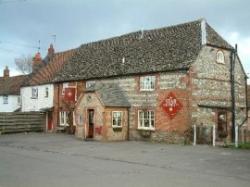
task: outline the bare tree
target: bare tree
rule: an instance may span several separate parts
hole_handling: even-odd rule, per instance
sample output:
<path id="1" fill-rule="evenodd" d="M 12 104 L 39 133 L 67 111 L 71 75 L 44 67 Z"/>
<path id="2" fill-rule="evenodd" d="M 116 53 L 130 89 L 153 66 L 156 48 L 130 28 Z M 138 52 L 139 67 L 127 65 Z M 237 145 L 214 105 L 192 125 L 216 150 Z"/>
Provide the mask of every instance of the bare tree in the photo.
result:
<path id="1" fill-rule="evenodd" d="M 20 57 L 15 59 L 15 63 L 17 70 L 24 74 L 28 74 L 32 72 L 32 56 L 28 55 L 27 56 L 23 55 Z"/>

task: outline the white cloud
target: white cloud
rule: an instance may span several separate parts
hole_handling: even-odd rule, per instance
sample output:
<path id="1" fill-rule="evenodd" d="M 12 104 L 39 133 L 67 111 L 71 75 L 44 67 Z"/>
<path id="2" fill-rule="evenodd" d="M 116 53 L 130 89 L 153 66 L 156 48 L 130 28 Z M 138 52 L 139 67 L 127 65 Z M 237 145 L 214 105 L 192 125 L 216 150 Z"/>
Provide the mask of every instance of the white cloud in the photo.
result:
<path id="1" fill-rule="evenodd" d="M 250 77 L 250 36 L 243 37 L 239 32 L 232 32 L 228 33 L 224 33 L 225 38 L 233 47 L 236 43 L 238 46 L 238 53 L 244 68 L 247 74 L 248 73 L 249 73 L 248 76 Z M 250 80 L 248 78 L 248 84 L 250 84 Z"/>

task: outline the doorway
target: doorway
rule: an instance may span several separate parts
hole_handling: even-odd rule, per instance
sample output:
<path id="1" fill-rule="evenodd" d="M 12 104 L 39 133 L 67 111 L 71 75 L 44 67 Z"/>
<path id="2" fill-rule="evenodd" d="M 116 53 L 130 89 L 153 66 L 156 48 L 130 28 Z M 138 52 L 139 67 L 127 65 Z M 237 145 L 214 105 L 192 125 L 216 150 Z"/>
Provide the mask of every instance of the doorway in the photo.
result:
<path id="1" fill-rule="evenodd" d="M 225 111 L 219 111 L 218 113 L 218 117 L 217 132 L 218 132 L 217 135 L 218 133 L 217 139 L 220 141 L 227 137 L 228 136 L 227 121 L 227 112 Z"/>
<path id="2" fill-rule="evenodd" d="M 88 112 L 88 134 L 87 138 L 93 138 L 94 136 L 94 110 L 93 109 L 89 109 Z"/>
<path id="3" fill-rule="evenodd" d="M 48 122 L 47 120 L 48 128 L 47 126 L 48 129 L 46 130 L 51 131 L 52 129 L 52 112 L 49 112 L 47 113 L 48 117 L 47 115 L 48 119 L 47 118 Z"/>

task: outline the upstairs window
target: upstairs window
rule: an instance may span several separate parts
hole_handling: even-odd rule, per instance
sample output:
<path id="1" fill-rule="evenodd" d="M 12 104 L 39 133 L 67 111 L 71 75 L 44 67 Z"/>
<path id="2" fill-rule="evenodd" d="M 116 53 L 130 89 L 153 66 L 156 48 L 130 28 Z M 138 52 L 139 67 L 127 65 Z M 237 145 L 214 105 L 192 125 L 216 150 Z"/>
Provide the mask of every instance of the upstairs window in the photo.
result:
<path id="1" fill-rule="evenodd" d="M 155 88 L 155 76 L 143 76 L 145 77 L 140 77 L 140 90 L 143 91 L 153 91 Z"/>
<path id="2" fill-rule="evenodd" d="M 3 96 L 3 104 L 8 104 L 8 96 Z"/>
<path id="3" fill-rule="evenodd" d="M 48 98 L 49 96 L 49 90 L 47 86 L 45 89 L 45 97 Z"/>
<path id="4" fill-rule="evenodd" d="M 65 88 L 69 87 L 69 83 L 63 83 L 62 94 L 63 96 L 65 93 Z"/>
<path id="5" fill-rule="evenodd" d="M 21 105 L 21 97 L 19 96 L 18 95 L 17 100 L 18 105 Z"/>
<path id="6" fill-rule="evenodd" d="M 87 89 L 95 86 L 95 81 L 86 81 L 86 87 Z"/>
<path id="7" fill-rule="evenodd" d="M 32 90 L 31 97 L 33 99 L 37 99 L 38 97 L 38 88 L 32 88 L 31 92 Z"/>
<path id="8" fill-rule="evenodd" d="M 112 114 L 112 127 L 115 128 L 121 128 L 122 126 L 122 112 L 120 111 L 113 111 Z"/>
<path id="9" fill-rule="evenodd" d="M 138 112 L 138 117 L 139 121 L 138 125 L 138 129 L 150 130 L 154 130 L 155 128 L 155 116 L 154 111 L 150 110 L 146 110 L 146 111 L 141 110 L 139 111 Z"/>
<path id="10" fill-rule="evenodd" d="M 216 60 L 217 63 L 225 64 L 225 60 L 224 53 L 222 51 L 218 51 L 217 53 Z"/>

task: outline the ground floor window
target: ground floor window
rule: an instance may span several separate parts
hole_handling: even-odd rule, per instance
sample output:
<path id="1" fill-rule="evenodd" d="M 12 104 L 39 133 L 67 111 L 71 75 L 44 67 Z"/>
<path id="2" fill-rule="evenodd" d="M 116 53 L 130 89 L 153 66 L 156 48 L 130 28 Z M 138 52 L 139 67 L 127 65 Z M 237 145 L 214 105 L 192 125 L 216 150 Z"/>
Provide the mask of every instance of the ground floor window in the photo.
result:
<path id="1" fill-rule="evenodd" d="M 68 126 L 69 125 L 68 122 L 68 112 L 64 111 L 62 111 L 59 113 L 60 121 L 60 126 Z"/>
<path id="2" fill-rule="evenodd" d="M 117 128 L 121 128 L 122 126 L 122 112 L 120 111 L 113 111 L 112 114 L 112 127 Z"/>
<path id="3" fill-rule="evenodd" d="M 142 111 L 144 110 L 139 110 L 138 113 L 138 118 L 139 122 L 138 125 L 138 129 L 153 130 L 154 130 L 155 126 L 154 127 L 155 121 L 155 116 L 154 111 L 150 110 Z"/>

